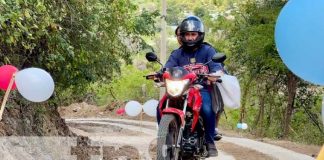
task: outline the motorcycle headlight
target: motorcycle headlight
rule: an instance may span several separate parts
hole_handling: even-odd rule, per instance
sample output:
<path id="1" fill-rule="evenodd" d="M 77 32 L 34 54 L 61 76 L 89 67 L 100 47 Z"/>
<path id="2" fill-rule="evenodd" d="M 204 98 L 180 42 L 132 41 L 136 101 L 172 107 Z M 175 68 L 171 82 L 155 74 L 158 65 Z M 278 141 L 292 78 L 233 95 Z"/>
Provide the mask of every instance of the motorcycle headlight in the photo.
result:
<path id="1" fill-rule="evenodd" d="M 166 85 L 167 93 L 170 95 L 175 97 L 181 95 L 181 94 L 185 88 L 188 83 L 189 83 L 189 79 L 183 80 L 177 80 L 177 81 L 166 79 Z"/>

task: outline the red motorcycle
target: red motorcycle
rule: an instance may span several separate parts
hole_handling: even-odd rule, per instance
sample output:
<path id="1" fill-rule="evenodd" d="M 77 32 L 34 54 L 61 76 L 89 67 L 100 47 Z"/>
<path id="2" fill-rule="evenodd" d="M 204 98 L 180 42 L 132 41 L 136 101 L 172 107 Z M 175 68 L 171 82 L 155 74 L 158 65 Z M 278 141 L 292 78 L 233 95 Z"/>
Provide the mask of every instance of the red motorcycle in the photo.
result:
<path id="1" fill-rule="evenodd" d="M 167 68 L 164 72 L 146 76 L 146 79 L 153 79 L 157 82 L 161 82 L 166 88 L 166 93 L 159 102 L 158 111 L 161 116 L 161 120 L 159 124 L 157 144 L 157 160 L 187 160 L 192 159 L 197 160 L 206 158 L 208 155 L 205 139 L 205 132 L 203 119 L 200 115 L 200 109 L 202 105 L 202 98 L 199 91 L 202 87 L 201 83 L 205 80 L 211 78 L 217 79 L 218 82 L 222 82 L 220 78 L 209 74 L 198 74 L 188 71 L 182 67 Z M 222 63 L 227 57 L 223 54 L 217 54 L 214 58 L 205 64 L 213 61 L 217 63 Z M 157 62 L 161 64 L 154 53 L 147 53 L 146 56 L 147 60 L 151 62 Z"/>

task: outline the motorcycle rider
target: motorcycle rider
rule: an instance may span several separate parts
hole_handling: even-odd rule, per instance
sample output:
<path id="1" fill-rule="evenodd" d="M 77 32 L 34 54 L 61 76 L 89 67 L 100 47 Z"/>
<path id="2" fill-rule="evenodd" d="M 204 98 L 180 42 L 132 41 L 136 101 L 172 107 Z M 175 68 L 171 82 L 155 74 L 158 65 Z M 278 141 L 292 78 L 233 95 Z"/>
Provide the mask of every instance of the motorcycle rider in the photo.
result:
<path id="1" fill-rule="evenodd" d="M 180 31 L 180 26 L 177 26 L 176 30 L 175 31 L 175 35 L 177 39 L 179 45 L 182 46 L 181 38 Z"/>
<path id="2" fill-rule="evenodd" d="M 198 17 L 194 16 L 189 16 L 183 20 L 179 27 L 180 33 L 179 39 L 181 43 L 181 47 L 173 51 L 172 52 L 164 67 L 165 68 L 169 68 L 174 67 L 181 66 L 189 70 L 198 66 L 204 65 L 204 67 L 199 67 L 201 69 L 194 71 L 200 73 L 211 73 L 219 75 L 223 73 L 221 64 L 217 63 L 210 61 L 212 58 L 216 53 L 215 49 L 211 46 L 203 43 L 205 33 L 204 28 L 202 21 Z M 218 151 L 217 150 L 214 142 L 215 128 L 215 121 L 216 117 L 212 107 L 212 103 L 210 91 L 207 84 L 204 84 L 202 89 L 200 91 L 202 98 L 203 102 L 202 107 L 200 112 L 203 118 L 206 133 L 205 135 L 207 146 L 208 153 L 210 157 L 214 157 L 218 155 Z M 159 115 L 158 120 L 159 122 Z M 211 62 L 207 63 L 209 61 Z"/>
<path id="3" fill-rule="evenodd" d="M 215 133 L 214 140 L 219 141 L 221 138 L 222 140 L 222 134 L 219 133 L 218 125 L 219 123 L 220 117 L 223 111 L 224 111 L 223 108 L 225 106 L 222 106 L 220 112 L 219 110 L 216 114 L 215 129 Z M 175 28 L 175 35 L 177 39 L 178 43 L 180 46 L 181 48 L 182 44 L 181 39 L 180 26 L 177 26 L 176 30 Z M 212 46 L 209 43 L 205 42 L 202 43 L 208 45 Z M 221 64 L 222 66 L 224 69 L 224 64 Z M 225 70 L 223 69 L 223 71 L 227 74 Z M 212 101 L 213 105 L 215 105 L 217 104 L 214 104 L 214 100 L 213 103 Z"/>

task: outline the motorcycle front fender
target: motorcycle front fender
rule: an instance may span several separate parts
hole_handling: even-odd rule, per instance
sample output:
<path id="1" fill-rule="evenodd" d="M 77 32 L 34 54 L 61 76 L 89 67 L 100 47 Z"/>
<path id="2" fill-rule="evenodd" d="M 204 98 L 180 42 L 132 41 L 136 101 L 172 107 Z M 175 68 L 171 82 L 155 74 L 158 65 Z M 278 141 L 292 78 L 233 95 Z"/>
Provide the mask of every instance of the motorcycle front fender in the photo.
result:
<path id="1" fill-rule="evenodd" d="M 194 132 L 195 128 L 199 118 L 201 106 L 202 106 L 202 98 L 199 90 L 194 88 L 192 88 L 189 90 L 188 105 L 188 106 L 192 107 L 193 113 L 194 114 L 193 121 L 191 129 L 191 132 Z"/>
<path id="2" fill-rule="evenodd" d="M 185 123 L 184 116 L 184 115 L 183 111 L 175 108 L 167 108 L 163 110 L 162 113 L 163 113 L 162 116 L 166 114 L 173 114 L 180 120 L 181 124 L 182 127 Z"/>

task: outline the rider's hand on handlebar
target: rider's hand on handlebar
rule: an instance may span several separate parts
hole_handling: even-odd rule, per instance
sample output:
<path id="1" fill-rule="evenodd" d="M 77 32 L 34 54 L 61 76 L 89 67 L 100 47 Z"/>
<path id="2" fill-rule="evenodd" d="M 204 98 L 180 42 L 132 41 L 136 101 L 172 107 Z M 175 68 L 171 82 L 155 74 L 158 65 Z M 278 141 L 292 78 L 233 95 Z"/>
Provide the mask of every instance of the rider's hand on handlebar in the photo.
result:
<path id="1" fill-rule="evenodd" d="M 154 82 L 160 82 L 161 81 L 160 77 L 154 76 L 154 80 L 153 78 Z"/>
<path id="2" fill-rule="evenodd" d="M 207 80 L 211 82 L 216 82 L 219 78 L 220 77 L 216 77 L 212 76 L 214 77 L 209 76 L 208 75 Z"/>
<path id="3" fill-rule="evenodd" d="M 223 74 L 224 76 L 224 72 L 220 70 L 214 73 L 210 73 L 208 77 L 207 75 L 207 81 L 208 79 L 207 84 L 210 85 L 211 83 L 215 83 Z"/>
<path id="4" fill-rule="evenodd" d="M 155 78 L 155 74 L 151 74 L 144 76 L 147 80 L 154 80 Z"/>
<path id="5" fill-rule="evenodd" d="M 145 76 L 146 78 L 146 79 L 150 80 L 154 80 L 156 82 L 161 82 L 162 75 L 160 74 L 162 73 L 156 72 L 158 73 L 153 73 Z"/>
<path id="6" fill-rule="evenodd" d="M 215 76 L 220 77 L 224 75 L 224 72 L 221 70 L 216 71 L 218 72 L 210 73 L 209 75 L 213 76 L 217 77 Z"/>

